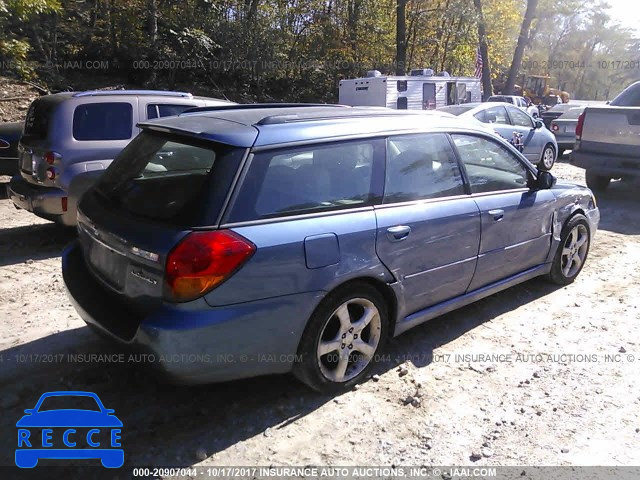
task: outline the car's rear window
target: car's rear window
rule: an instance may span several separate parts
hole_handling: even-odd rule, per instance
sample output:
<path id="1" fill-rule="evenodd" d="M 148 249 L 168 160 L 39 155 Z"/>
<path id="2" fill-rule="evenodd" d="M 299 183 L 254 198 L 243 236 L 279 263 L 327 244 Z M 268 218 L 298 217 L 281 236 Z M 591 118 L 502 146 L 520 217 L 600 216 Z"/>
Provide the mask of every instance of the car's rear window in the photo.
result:
<path id="1" fill-rule="evenodd" d="M 272 150 L 255 154 L 241 188 L 227 219 L 231 223 L 322 211 L 357 207 L 369 205 L 381 196 L 382 185 L 376 185 L 377 178 L 381 178 L 376 169 L 383 164 L 385 147 L 382 138 L 311 145 L 303 147 Z"/>
<path id="2" fill-rule="evenodd" d="M 438 112 L 439 111 L 447 113 L 457 116 L 458 116 L 476 107 L 472 106 L 446 106 L 444 107 L 438 108 Z"/>
<path id="3" fill-rule="evenodd" d="M 102 140 L 123 140 L 131 138 L 133 126 L 133 109 L 131 103 L 119 102 L 112 103 L 95 103 L 80 105 L 75 109 L 73 119 L 73 137 L 77 140 L 83 141 Z"/>
<path id="4" fill-rule="evenodd" d="M 100 411 L 100 408 L 96 401 L 93 397 L 84 395 L 64 395 L 62 396 L 54 396 L 46 397 L 38 409 L 39 412 L 48 411 L 73 409 L 95 411 Z"/>
<path id="5" fill-rule="evenodd" d="M 196 107 L 196 105 L 174 104 L 147 104 L 147 118 L 149 120 L 163 117 L 174 116 L 178 115 L 182 113 L 186 110 Z"/>
<path id="6" fill-rule="evenodd" d="M 45 138 L 47 137 L 51 116 L 57 104 L 58 103 L 45 99 L 36 99 L 31 103 L 26 116 L 24 128 L 24 135 L 36 138 Z"/>
<path id="7" fill-rule="evenodd" d="M 143 132 L 120 153 L 101 178 L 96 189 L 115 206 L 133 215 L 181 226 L 202 226 L 212 224 L 216 221 L 244 153 L 245 149 L 217 143 L 198 140 L 182 136 Z"/>

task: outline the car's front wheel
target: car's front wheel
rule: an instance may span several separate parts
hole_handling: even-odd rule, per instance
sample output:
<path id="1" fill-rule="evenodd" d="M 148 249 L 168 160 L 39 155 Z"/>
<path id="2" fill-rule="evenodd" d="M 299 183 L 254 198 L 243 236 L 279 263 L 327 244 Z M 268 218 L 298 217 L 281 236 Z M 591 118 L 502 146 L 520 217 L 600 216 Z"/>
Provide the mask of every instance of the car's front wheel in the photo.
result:
<path id="1" fill-rule="evenodd" d="M 302 381 L 314 389 L 323 392 L 335 392 L 347 389 L 359 382 L 369 371 L 377 354 L 388 338 L 389 318 L 386 302 L 378 290 L 366 283 L 358 282 L 331 293 L 320 304 L 312 316 L 303 335 L 298 351 L 300 358 L 294 367 L 294 374 Z"/>
<path id="2" fill-rule="evenodd" d="M 555 150 L 551 144 L 547 144 L 544 149 L 538 167 L 542 170 L 551 170 L 554 164 L 556 159 Z"/>
<path id="3" fill-rule="evenodd" d="M 595 174 L 587 170 L 585 174 L 586 183 L 588 187 L 595 191 L 601 192 L 607 189 L 611 181 L 611 177 L 600 175 Z"/>
<path id="4" fill-rule="evenodd" d="M 549 278 L 552 282 L 562 285 L 567 285 L 573 282 L 583 268 L 589 251 L 590 243 L 590 231 L 587 219 L 582 214 L 577 214 L 570 219 L 565 225 L 562 231 L 560 245 L 553 262 Z"/>

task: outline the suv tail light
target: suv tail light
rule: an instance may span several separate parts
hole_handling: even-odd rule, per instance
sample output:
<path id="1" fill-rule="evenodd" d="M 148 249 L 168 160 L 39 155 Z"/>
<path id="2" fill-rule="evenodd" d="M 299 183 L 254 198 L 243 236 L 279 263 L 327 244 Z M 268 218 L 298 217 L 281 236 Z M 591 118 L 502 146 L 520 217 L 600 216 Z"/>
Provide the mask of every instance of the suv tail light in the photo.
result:
<path id="1" fill-rule="evenodd" d="M 555 132 L 559 131 L 559 127 L 556 123 L 552 123 L 552 131 Z"/>
<path id="2" fill-rule="evenodd" d="M 56 152 L 49 151 L 44 154 L 43 158 L 46 163 L 50 165 L 52 165 L 57 161 L 61 159 L 61 155 Z"/>
<path id="3" fill-rule="evenodd" d="M 576 131 L 575 129 L 576 137 L 579 141 L 580 140 L 582 135 L 585 116 L 585 112 L 583 112 L 579 115 L 578 120 L 578 122 L 576 126 Z"/>
<path id="4" fill-rule="evenodd" d="M 183 302 L 197 298 L 221 284 L 240 268 L 254 253 L 256 249 L 255 245 L 243 237 L 231 231 L 222 230 L 220 231 L 209 231 L 193 232 L 187 235 L 168 255 L 165 272 L 166 279 L 165 286 L 165 295 L 170 301 Z"/>

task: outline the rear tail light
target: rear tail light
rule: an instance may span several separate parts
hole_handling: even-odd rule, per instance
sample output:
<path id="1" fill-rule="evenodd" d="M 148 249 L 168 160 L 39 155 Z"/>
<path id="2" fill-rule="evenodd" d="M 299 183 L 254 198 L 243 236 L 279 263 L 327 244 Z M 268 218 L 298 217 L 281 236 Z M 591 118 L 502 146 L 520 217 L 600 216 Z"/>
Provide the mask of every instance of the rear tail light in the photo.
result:
<path id="1" fill-rule="evenodd" d="M 43 158 L 46 163 L 50 165 L 52 165 L 57 161 L 61 159 L 61 155 L 56 152 L 49 151 L 44 154 Z"/>
<path id="2" fill-rule="evenodd" d="M 578 116 L 578 121 L 575 132 L 576 134 L 577 139 L 580 140 L 582 135 L 584 122 L 585 116 L 585 112 L 583 112 Z"/>
<path id="3" fill-rule="evenodd" d="M 61 200 L 61 207 L 63 212 L 67 212 L 68 208 L 68 197 L 62 197 Z"/>
<path id="4" fill-rule="evenodd" d="M 559 131 L 559 126 L 557 124 L 553 123 L 552 126 L 552 131 L 556 132 Z"/>
<path id="5" fill-rule="evenodd" d="M 192 300 L 201 296 L 221 284 L 240 268 L 254 253 L 256 249 L 255 245 L 243 237 L 231 231 L 221 230 L 222 231 L 193 232 L 186 236 L 168 255 L 166 266 L 165 296 L 171 301 L 182 302 Z"/>
<path id="6" fill-rule="evenodd" d="M 52 180 L 54 180 L 56 176 L 56 171 L 54 167 L 49 167 L 46 171 L 46 175 L 47 179 Z"/>

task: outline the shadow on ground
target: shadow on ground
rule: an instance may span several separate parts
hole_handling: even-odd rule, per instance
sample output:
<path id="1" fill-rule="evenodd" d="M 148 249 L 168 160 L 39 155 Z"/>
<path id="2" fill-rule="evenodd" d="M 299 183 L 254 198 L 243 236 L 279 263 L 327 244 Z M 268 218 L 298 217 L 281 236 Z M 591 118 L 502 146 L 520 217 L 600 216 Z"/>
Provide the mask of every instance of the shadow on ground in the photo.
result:
<path id="1" fill-rule="evenodd" d="M 117 347 L 98 338 L 87 327 L 57 333 L 1 352 L 4 361 L 0 366 L 0 390 L 16 393 L 13 404 L 4 410 L 0 422 L 0 431 L 12 432 L 24 409 L 33 407 L 43 392 L 61 390 L 79 390 L 96 392 L 107 408 L 113 408 L 123 423 L 123 445 L 126 465 L 167 466 L 190 466 L 200 461 L 197 452 L 202 450 L 209 456 L 256 435 L 269 435 L 270 429 L 278 429 L 305 416 L 332 400 L 332 396 L 318 394 L 301 385 L 289 374 L 194 387 L 169 386 L 158 382 L 139 365 L 70 361 L 68 354 L 104 354 L 118 352 Z M 376 365 L 373 373 L 385 373 L 409 358 L 419 369 L 431 364 L 434 349 L 450 341 L 506 312 L 551 293 L 556 287 L 537 278 L 418 327 L 391 341 L 386 350 L 391 360 Z M 0 465 L 12 465 L 15 445 L 14 435 L 3 435 L 0 439 Z M 40 462 L 51 465 L 53 461 Z"/>
<path id="2" fill-rule="evenodd" d="M 76 229 L 60 226 L 53 223 L 47 223 L 16 227 L 0 228 L 0 266 L 10 265 L 32 260 L 41 260 L 60 256 L 64 246 L 76 237 Z"/>

